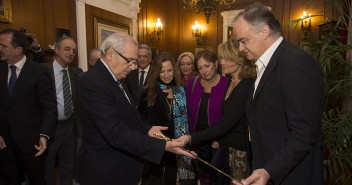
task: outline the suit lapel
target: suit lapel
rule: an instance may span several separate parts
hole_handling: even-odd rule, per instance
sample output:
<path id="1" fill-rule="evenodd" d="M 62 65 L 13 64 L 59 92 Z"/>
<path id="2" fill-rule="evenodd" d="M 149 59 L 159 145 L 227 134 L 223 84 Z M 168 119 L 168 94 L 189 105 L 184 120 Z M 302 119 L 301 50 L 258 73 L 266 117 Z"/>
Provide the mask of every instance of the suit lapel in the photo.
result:
<path id="1" fill-rule="evenodd" d="M 50 76 L 52 80 L 53 86 L 53 91 L 55 98 L 56 99 L 57 99 L 56 94 L 56 89 L 55 76 L 53 66 L 53 62 L 51 62 L 44 65 L 47 65 L 49 70 Z"/>
<path id="2" fill-rule="evenodd" d="M 75 105 L 76 93 L 76 85 L 77 73 L 74 71 L 73 71 L 71 67 L 68 67 L 68 70 L 70 79 L 71 87 L 73 102 Z"/>
<path id="3" fill-rule="evenodd" d="M 278 61 L 281 56 L 282 51 L 283 51 L 287 44 L 285 41 L 286 40 L 283 40 L 273 54 L 262 76 L 256 90 L 255 94 L 253 98 L 253 100 L 254 102 L 262 90 L 266 83 L 270 77 L 272 73 L 275 69 L 278 63 Z"/>
<path id="4" fill-rule="evenodd" d="M 118 97 L 124 100 L 122 101 L 129 106 L 131 106 L 131 105 L 126 98 L 124 93 L 115 80 L 112 76 L 108 69 L 105 66 L 101 61 L 98 61 L 94 66 L 98 67 L 97 68 L 104 77 L 111 85 L 112 88 L 113 86 L 114 91 L 118 93 Z M 125 85 L 124 88 L 125 89 L 127 89 Z M 130 95 L 129 98 L 131 97 Z"/>
<path id="5" fill-rule="evenodd" d="M 3 91 L 0 94 L 3 94 L 3 97 L 0 97 L 1 98 L 3 98 L 4 104 L 7 105 L 8 105 L 9 100 L 8 87 L 8 67 L 7 63 L 4 63 L 0 65 L 1 66 L 0 71 L 0 91 Z"/>

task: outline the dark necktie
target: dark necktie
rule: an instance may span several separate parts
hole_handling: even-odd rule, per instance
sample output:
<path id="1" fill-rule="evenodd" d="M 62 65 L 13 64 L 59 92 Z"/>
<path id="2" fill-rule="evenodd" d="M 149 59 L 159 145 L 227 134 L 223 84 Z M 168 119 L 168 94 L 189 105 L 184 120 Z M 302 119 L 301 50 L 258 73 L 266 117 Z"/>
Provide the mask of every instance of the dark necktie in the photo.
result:
<path id="1" fill-rule="evenodd" d="M 145 70 L 144 72 L 142 69 L 140 78 L 139 83 L 140 87 L 143 87 L 144 81 L 144 76 Z"/>
<path id="2" fill-rule="evenodd" d="M 11 74 L 8 86 L 8 91 L 9 95 L 11 95 L 17 79 L 16 68 L 16 66 L 15 65 L 11 65 L 10 67 L 11 71 Z"/>
<path id="3" fill-rule="evenodd" d="M 69 79 L 68 78 L 67 72 L 64 68 L 64 70 L 62 70 L 63 76 L 62 81 L 63 85 L 63 89 L 64 105 L 64 112 L 67 119 L 71 116 L 73 112 L 72 95 L 70 91 Z"/>

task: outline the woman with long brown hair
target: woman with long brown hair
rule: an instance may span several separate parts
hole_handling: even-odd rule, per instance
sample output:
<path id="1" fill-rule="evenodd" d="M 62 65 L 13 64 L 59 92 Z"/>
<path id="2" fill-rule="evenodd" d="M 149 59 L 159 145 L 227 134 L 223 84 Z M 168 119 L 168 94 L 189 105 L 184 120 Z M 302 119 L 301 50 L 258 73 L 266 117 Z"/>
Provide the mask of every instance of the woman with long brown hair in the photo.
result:
<path id="1" fill-rule="evenodd" d="M 157 56 L 157 57 L 153 62 L 153 69 L 152 67 L 145 92 L 144 104 L 143 101 L 139 107 L 140 112 L 144 112 L 142 114 L 147 122 L 152 125 L 168 126 L 168 130 L 163 131 L 164 135 L 170 138 L 176 138 L 188 134 L 187 113 L 185 93 L 184 87 L 181 86 L 180 73 L 178 72 L 178 68 L 173 57 L 168 53 L 164 52 Z M 192 183 L 194 180 L 194 173 L 190 162 L 191 158 L 184 156 L 176 156 L 170 153 L 165 153 L 161 162 L 160 165 L 149 163 L 149 177 L 144 184 L 156 185 L 160 184 L 164 185 L 175 185 L 176 183 L 177 173 L 181 185 Z"/>

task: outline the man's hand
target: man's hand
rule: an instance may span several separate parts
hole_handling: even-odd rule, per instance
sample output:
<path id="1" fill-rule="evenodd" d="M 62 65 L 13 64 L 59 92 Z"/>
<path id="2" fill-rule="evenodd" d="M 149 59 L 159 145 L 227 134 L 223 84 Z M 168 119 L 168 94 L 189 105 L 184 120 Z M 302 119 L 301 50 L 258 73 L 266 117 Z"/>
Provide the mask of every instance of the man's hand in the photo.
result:
<path id="1" fill-rule="evenodd" d="M 162 135 L 164 135 L 160 132 L 163 130 L 167 130 L 169 128 L 167 127 L 157 126 L 153 126 L 148 132 L 148 136 L 152 137 L 156 137 L 155 135 L 156 133 Z"/>
<path id="2" fill-rule="evenodd" d="M 47 139 L 44 137 L 40 137 L 39 142 L 39 147 L 38 145 L 34 145 L 34 146 L 38 151 L 38 153 L 36 153 L 35 157 L 40 156 L 42 154 L 43 154 L 47 147 Z"/>
<path id="3" fill-rule="evenodd" d="M 179 155 L 183 155 L 193 158 L 194 158 L 198 155 L 195 153 L 190 151 L 186 151 L 186 150 L 179 148 L 183 146 L 183 143 L 175 140 L 172 141 L 167 141 L 166 143 L 165 150 L 176 154 Z"/>
<path id="4" fill-rule="evenodd" d="M 40 49 L 40 45 L 39 45 L 36 35 L 31 33 L 30 33 L 27 34 L 33 39 L 33 41 L 30 46 L 31 48 L 36 50 Z"/>
<path id="5" fill-rule="evenodd" d="M 6 144 L 4 140 L 0 134 L 0 150 L 4 149 L 6 146 Z"/>
<path id="6" fill-rule="evenodd" d="M 250 176 L 244 180 L 242 180 L 242 184 L 245 185 L 266 185 L 270 178 L 270 176 L 266 170 L 262 168 L 254 171 L 251 176 Z M 236 185 L 240 185 L 240 184 L 233 181 L 232 183 Z"/>

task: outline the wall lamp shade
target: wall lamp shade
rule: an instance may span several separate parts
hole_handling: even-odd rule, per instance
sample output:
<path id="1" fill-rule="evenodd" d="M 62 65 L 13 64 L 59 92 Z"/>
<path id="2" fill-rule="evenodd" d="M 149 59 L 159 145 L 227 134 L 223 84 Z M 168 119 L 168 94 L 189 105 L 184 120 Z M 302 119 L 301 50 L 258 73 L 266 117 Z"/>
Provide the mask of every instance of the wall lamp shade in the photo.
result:
<path id="1" fill-rule="evenodd" d="M 235 3 L 236 0 L 182 0 L 184 10 L 189 10 L 193 9 L 195 10 L 197 14 L 201 12 L 203 12 L 206 17 L 206 23 L 209 23 L 209 21 L 211 14 L 215 13 L 218 7 L 218 6 L 223 5 L 230 7 L 229 6 Z"/>
<path id="2" fill-rule="evenodd" d="M 150 37 L 150 42 L 152 43 L 159 42 L 160 38 L 160 35 L 163 35 L 163 25 L 161 21 L 160 22 L 160 17 L 159 19 L 158 17 L 157 22 L 154 23 L 154 25 L 153 32 L 151 32 Z"/>
<path id="3" fill-rule="evenodd" d="M 192 36 L 196 38 L 197 45 L 203 45 L 203 39 L 201 33 L 201 25 L 196 21 L 194 25 L 192 25 Z"/>

